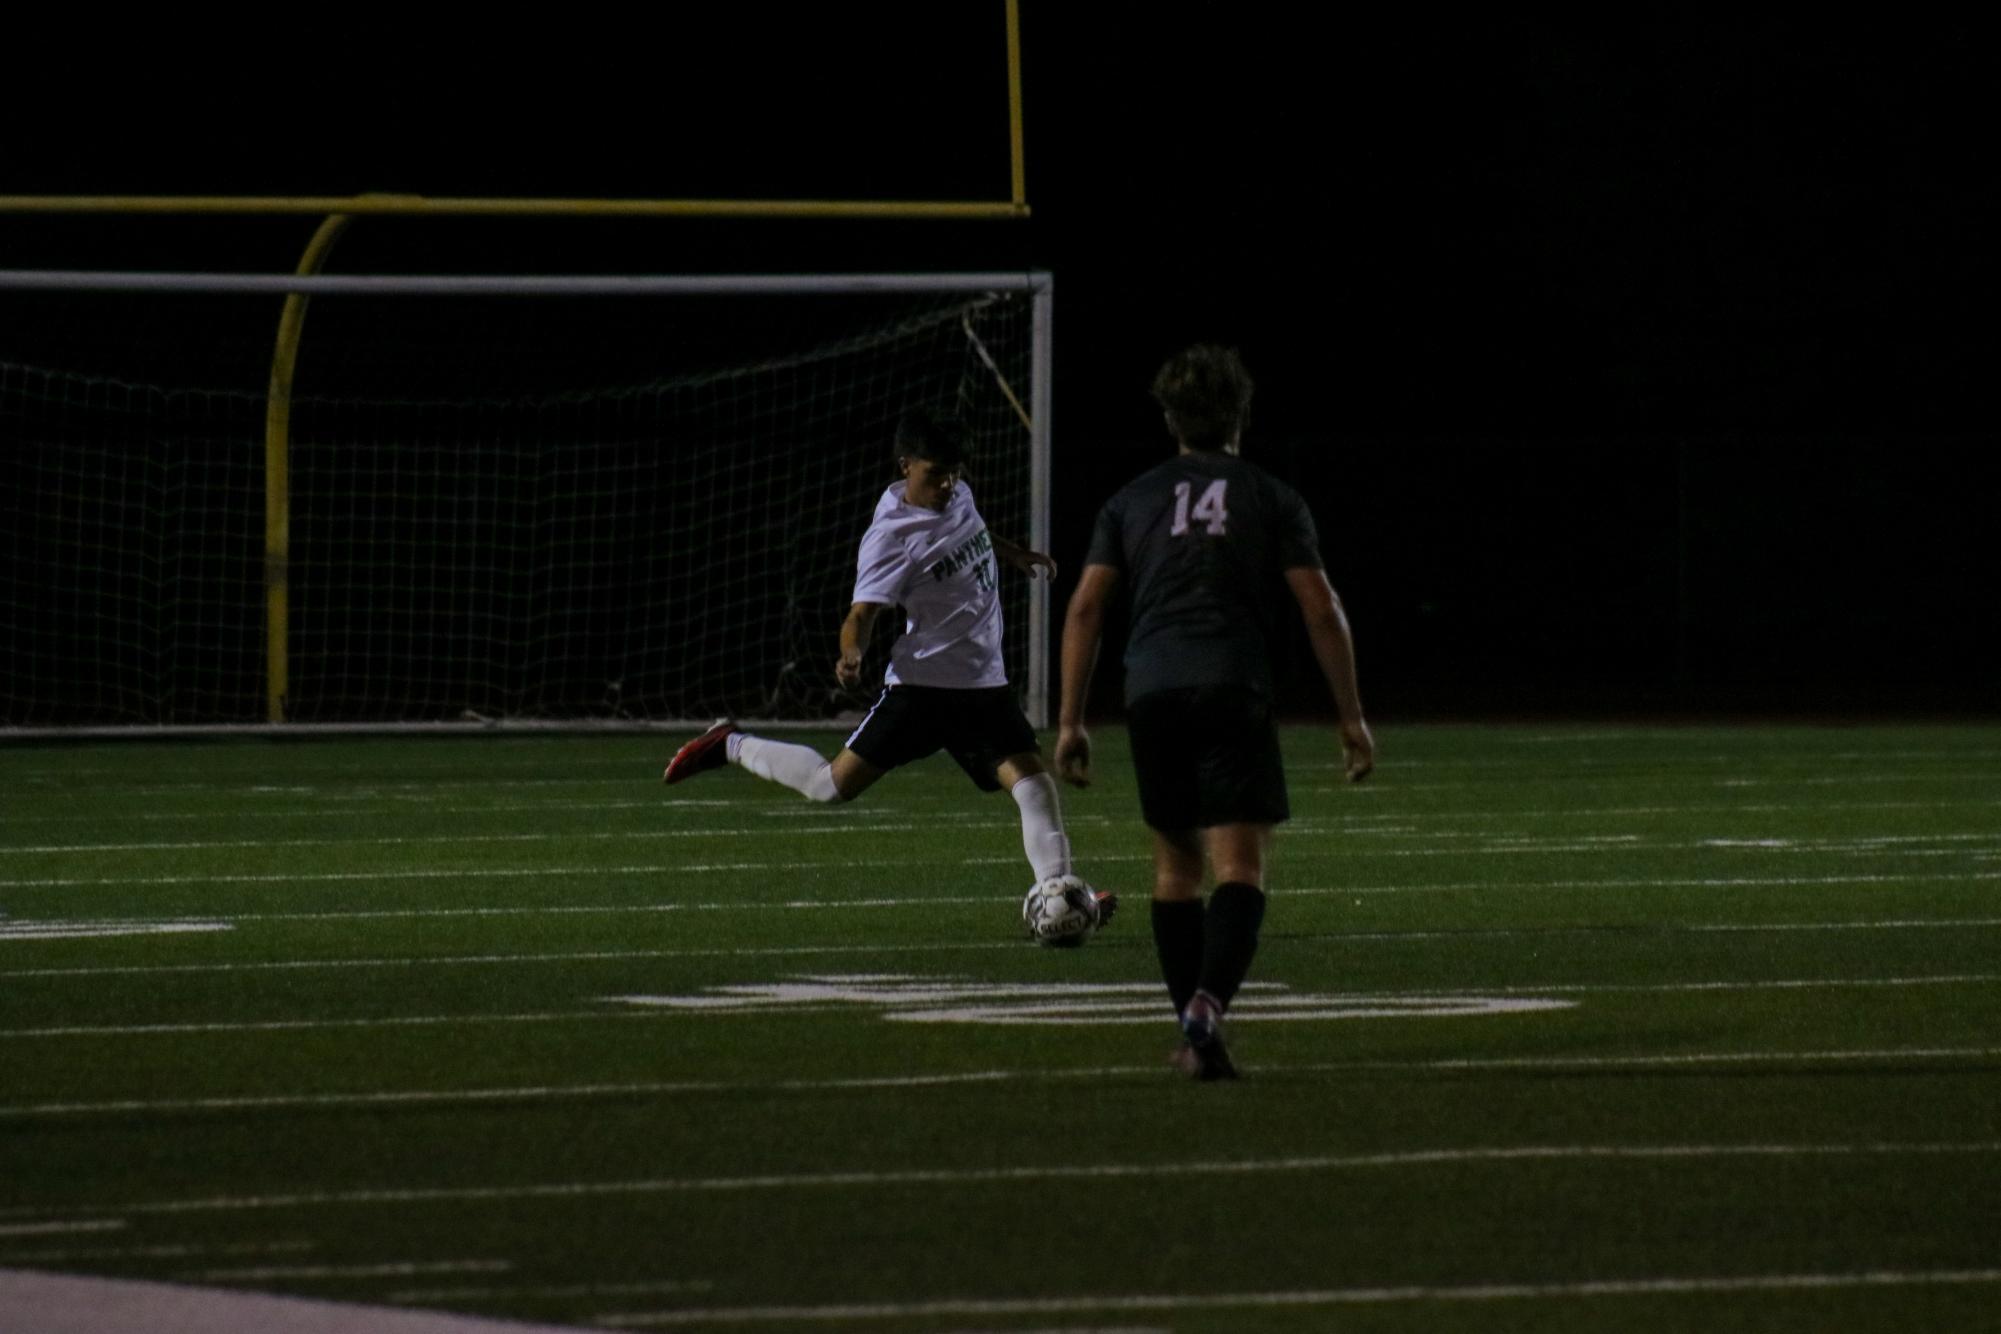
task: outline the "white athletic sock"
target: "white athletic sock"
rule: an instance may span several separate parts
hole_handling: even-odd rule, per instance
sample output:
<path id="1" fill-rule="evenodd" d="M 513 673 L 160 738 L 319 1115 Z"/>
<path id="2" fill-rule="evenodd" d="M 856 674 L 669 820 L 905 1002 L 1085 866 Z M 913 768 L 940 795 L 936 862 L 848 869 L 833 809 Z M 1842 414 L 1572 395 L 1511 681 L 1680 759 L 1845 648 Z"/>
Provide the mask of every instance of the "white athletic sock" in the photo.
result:
<path id="1" fill-rule="evenodd" d="M 759 777 L 782 784 L 815 801 L 831 803 L 840 799 L 831 774 L 830 764 L 820 753 L 810 747 L 771 740 L 742 733 L 739 744 L 736 736 L 730 738 L 733 761 Z"/>
<path id="2" fill-rule="evenodd" d="M 1011 788 L 1011 794 L 1020 808 L 1024 849 L 1038 883 L 1052 877 L 1070 874 L 1072 869 L 1070 844 L 1063 827 L 1056 783 L 1052 776 L 1045 772 L 1022 778 Z"/>

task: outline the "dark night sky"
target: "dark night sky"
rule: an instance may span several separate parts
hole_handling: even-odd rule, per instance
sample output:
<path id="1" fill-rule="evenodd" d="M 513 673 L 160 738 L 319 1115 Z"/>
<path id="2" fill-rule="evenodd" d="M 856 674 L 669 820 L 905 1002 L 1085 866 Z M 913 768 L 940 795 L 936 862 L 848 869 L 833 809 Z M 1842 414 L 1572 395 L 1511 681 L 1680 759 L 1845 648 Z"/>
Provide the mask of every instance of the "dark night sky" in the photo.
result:
<path id="1" fill-rule="evenodd" d="M 1989 526 L 2001 473 L 1992 459 L 1992 231 L 1974 32 L 1744 20 L 1649 25 L 1488 19 L 1449 30 L 1387 20 L 1309 31 L 1298 6 L 1025 2 L 1029 221 L 908 224 L 365 219 L 341 245 L 337 271 L 629 271 L 1048 268 L 1057 274 L 1058 555 L 1074 568 L 1091 510 L 1111 485 L 1165 448 L 1143 387 L 1161 356 L 1198 337 L 1238 344 L 1261 382 L 1251 450 L 1301 483 L 1320 514 L 1332 572 L 1355 614 L 1369 691 L 1393 711 L 1786 707 L 1860 712 L 2001 707 L 1983 639 L 2001 604 Z M 451 46 L 335 36 L 263 65 L 161 45 L 143 56 L 53 55 L 6 96 L 5 192 L 1000 198 L 1008 192 L 1002 6 L 870 7 L 812 21 L 750 12 L 634 34 L 572 28 Z M 6 266 L 289 270 L 313 221 L 0 218 Z"/>

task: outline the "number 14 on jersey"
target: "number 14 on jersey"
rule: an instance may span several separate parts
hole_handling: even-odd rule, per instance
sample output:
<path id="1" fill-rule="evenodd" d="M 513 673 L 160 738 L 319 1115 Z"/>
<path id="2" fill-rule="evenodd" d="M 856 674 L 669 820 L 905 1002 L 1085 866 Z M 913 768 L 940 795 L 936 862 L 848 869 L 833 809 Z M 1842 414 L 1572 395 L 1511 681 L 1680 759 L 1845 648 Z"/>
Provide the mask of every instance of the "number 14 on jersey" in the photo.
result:
<path id="1" fill-rule="evenodd" d="M 1219 536 L 1225 535 L 1228 516 L 1226 503 L 1227 479 L 1214 479 L 1206 486 L 1191 508 L 1190 501 L 1193 485 L 1190 481 L 1180 481 L 1174 487 L 1175 497 L 1174 515 L 1170 535 L 1185 536 L 1190 530 L 1191 521 L 1205 524 L 1208 535 Z"/>

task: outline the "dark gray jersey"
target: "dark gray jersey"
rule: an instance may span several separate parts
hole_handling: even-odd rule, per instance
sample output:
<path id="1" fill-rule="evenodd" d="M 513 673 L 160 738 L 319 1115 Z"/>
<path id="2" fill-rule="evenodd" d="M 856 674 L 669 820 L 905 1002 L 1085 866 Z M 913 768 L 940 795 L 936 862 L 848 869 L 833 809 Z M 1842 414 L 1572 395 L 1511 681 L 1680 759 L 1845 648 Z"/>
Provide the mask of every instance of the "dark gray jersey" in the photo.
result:
<path id="1" fill-rule="evenodd" d="M 1098 517 L 1086 563 L 1118 568 L 1131 590 L 1131 624 L 1125 657 L 1127 701 L 1161 690 L 1207 685 L 1240 684 L 1269 695 L 1271 687 L 1270 643 L 1277 629 L 1285 569 L 1322 566 L 1312 514 L 1296 491 L 1255 464 L 1221 452 L 1190 452 L 1174 457 L 1134 479 L 1105 505 Z"/>

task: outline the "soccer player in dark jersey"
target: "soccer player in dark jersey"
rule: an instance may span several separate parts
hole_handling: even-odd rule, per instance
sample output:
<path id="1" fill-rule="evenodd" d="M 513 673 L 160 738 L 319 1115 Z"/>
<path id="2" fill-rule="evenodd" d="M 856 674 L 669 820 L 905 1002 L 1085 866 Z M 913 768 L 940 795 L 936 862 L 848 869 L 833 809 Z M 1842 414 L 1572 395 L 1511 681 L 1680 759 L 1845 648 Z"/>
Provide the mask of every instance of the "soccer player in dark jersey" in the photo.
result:
<path id="1" fill-rule="evenodd" d="M 1311 513 L 1293 488 L 1237 455 L 1253 385 L 1235 350 L 1200 344 L 1170 358 L 1152 384 L 1179 453 L 1124 486 L 1101 510 L 1063 632 L 1060 730 L 1055 756 L 1061 776 L 1078 787 L 1089 784 L 1092 751 L 1084 713 L 1108 606 L 1123 585 L 1130 589 L 1130 633 L 1124 659 L 1128 724 L 1144 819 L 1154 832 L 1153 930 L 1162 973 L 1184 1033 L 1176 1064 L 1198 1080 L 1235 1078 L 1220 1019 L 1250 969 L 1265 909 L 1264 864 L 1272 829 L 1290 814 L 1272 707 L 1271 649 L 1289 591 L 1335 701 L 1348 778 L 1359 782 L 1374 766 L 1374 745 L 1359 699 L 1351 634 L 1341 602 L 1325 576 Z M 1205 856 L 1216 886 L 1203 902 Z"/>

